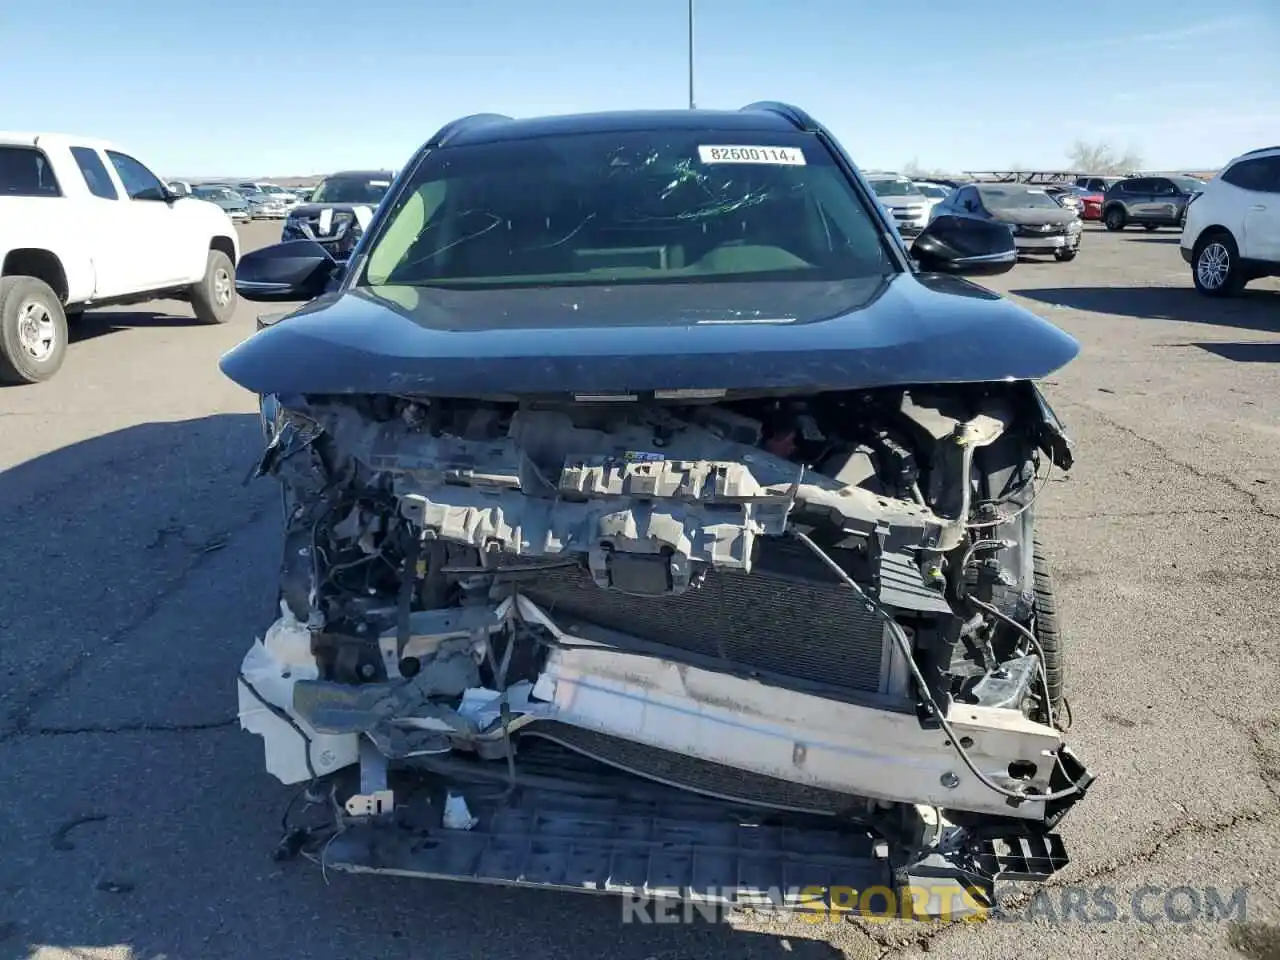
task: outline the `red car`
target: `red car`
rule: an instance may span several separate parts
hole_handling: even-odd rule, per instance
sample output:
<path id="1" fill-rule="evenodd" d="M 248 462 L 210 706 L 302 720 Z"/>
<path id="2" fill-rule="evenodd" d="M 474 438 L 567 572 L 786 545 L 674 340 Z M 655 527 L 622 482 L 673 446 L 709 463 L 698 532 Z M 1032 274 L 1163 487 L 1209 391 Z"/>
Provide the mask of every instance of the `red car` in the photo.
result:
<path id="1" fill-rule="evenodd" d="M 1079 194 L 1082 206 L 1080 215 L 1083 220 L 1090 221 L 1101 221 L 1102 193 L 1090 192 Z"/>

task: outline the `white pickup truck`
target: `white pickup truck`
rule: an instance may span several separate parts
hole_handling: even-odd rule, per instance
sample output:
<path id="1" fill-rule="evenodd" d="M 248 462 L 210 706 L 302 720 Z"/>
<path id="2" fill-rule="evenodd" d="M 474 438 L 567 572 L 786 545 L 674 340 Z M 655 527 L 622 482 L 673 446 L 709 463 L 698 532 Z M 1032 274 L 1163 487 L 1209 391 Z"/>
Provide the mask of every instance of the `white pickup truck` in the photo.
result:
<path id="1" fill-rule="evenodd" d="M 60 367 L 68 343 L 67 322 L 92 307 L 173 298 L 189 300 L 199 321 L 222 324 L 231 318 L 236 303 L 235 266 L 239 258 L 239 240 L 233 224 L 219 207 L 203 200 L 178 196 L 143 163 L 108 143 L 64 135 L 0 132 L 0 382 L 33 383 L 49 379 Z"/>

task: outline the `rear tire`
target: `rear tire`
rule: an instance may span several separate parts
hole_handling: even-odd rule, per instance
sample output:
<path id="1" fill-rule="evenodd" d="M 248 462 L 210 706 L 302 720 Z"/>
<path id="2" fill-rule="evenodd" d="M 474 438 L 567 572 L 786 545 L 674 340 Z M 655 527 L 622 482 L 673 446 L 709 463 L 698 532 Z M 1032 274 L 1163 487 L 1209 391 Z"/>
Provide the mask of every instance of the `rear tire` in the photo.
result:
<path id="1" fill-rule="evenodd" d="M 1150 232 L 1155 232 L 1158 228 L 1158 224 L 1144 224 L 1144 229 Z"/>
<path id="2" fill-rule="evenodd" d="M 50 379 L 62 365 L 68 341 L 67 321 L 59 298 L 47 284 L 37 278 L 26 276 L 0 277 L 0 383 L 19 384 L 33 384 Z"/>
<path id="3" fill-rule="evenodd" d="M 1043 650 L 1045 675 L 1054 717 L 1060 721 L 1065 697 L 1066 662 L 1065 657 L 1065 637 L 1056 606 L 1056 590 L 1051 568 L 1038 536 L 1033 538 L 1035 635 Z M 1048 717 L 1041 704 L 1037 718 L 1042 722 L 1047 722 Z"/>
<path id="4" fill-rule="evenodd" d="M 1193 249 L 1192 262 L 1192 276 L 1196 289 L 1203 295 L 1220 298 L 1234 296 L 1241 292 L 1248 280 L 1241 266 L 1238 248 L 1232 236 L 1227 232 L 1219 230 L 1205 234 L 1198 239 Z"/>
<path id="5" fill-rule="evenodd" d="M 1119 206 L 1114 206 L 1104 211 L 1103 218 L 1104 225 L 1108 231 L 1121 231 L 1126 227 L 1127 218 L 1123 208 Z"/>
<path id="6" fill-rule="evenodd" d="M 229 321 L 234 313 L 237 301 L 235 286 L 235 268 L 227 254 L 217 249 L 209 251 L 205 274 L 201 281 L 189 288 L 189 297 L 196 317 L 200 322 L 208 324 L 223 324 Z"/>

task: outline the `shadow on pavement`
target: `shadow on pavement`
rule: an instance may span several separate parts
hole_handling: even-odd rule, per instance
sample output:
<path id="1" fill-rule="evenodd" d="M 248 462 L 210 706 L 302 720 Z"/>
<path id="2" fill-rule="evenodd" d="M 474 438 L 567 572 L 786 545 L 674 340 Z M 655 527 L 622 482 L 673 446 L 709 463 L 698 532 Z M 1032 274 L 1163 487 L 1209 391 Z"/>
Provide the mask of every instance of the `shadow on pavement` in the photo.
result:
<path id="1" fill-rule="evenodd" d="M 129 329 L 140 328 L 158 328 L 171 327 L 176 328 L 204 326 L 190 314 L 170 314 L 151 311 L 89 311 L 76 320 L 69 322 L 69 342 L 73 344 Z"/>
<path id="2" fill-rule="evenodd" d="M 59 678 L 81 668 L 83 659 L 114 645 L 202 563 L 271 502 L 269 488 L 239 486 L 261 448 L 261 432 L 254 414 L 225 414 L 184 421 L 142 424 L 62 447 L 0 471 L 0 519 L 9 549 L 0 552 L 0 636 L 23 640 L 0 645 L 0 739 L 24 722 Z M 22 418 L 2 422 L 16 430 Z"/>
<path id="3" fill-rule="evenodd" d="M 71 444 L 0 471 L 0 517 L 10 549 L 0 552 L 0 636 L 16 642 L 0 643 L 0 767 L 9 786 L 0 815 L 4 854 L 0 862 L 0 956 L 253 958 L 280 955 L 340 960 L 352 957 L 514 960 L 542 956 L 643 960 L 654 957 L 833 960 L 843 954 L 826 940 L 866 942 L 850 923 L 768 922 L 762 933 L 668 912 L 661 922 L 626 922 L 621 898 L 337 874 L 302 860 L 279 865 L 270 856 L 281 836 L 280 818 L 296 788 L 284 788 L 264 770 L 261 741 L 235 725 L 234 671 L 249 640 L 267 619 L 278 561 L 278 487 L 270 480 L 242 484 L 262 445 L 256 415 L 223 414 L 182 421 L 146 423 Z"/>
<path id="4" fill-rule="evenodd" d="M 1180 234 L 1173 236 L 1137 236 L 1125 238 L 1130 242 L 1161 244 L 1173 244 L 1175 245 L 1180 243 Z"/>
<path id="5" fill-rule="evenodd" d="M 1062 307 L 1116 316 L 1175 321 L 1262 331 L 1280 331 L 1280 293 L 1266 290 L 1247 290 L 1239 297 L 1217 300 L 1200 295 L 1190 286 L 1177 288 L 1171 287 L 1140 286 L 1136 287 L 1084 287 L 1013 289 L 1009 293 L 1031 300 Z"/>
<path id="6" fill-rule="evenodd" d="M 1244 363 L 1280 363 L 1280 342 L 1245 342 L 1202 342 L 1193 344 L 1201 349 L 1227 360 Z"/>

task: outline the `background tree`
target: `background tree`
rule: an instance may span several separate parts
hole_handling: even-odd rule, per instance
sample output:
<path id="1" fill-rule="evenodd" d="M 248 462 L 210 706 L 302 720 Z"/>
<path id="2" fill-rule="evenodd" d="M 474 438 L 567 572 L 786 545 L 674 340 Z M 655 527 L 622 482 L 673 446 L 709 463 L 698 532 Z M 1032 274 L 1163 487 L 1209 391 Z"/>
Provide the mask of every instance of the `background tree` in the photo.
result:
<path id="1" fill-rule="evenodd" d="M 1091 143 L 1078 140 L 1065 152 L 1074 170 L 1082 172 L 1100 174 L 1122 174 L 1141 169 L 1144 159 L 1135 151 L 1131 149 L 1122 153 L 1106 141 Z"/>
<path id="2" fill-rule="evenodd" d="M 913 158 L 902 165 L 901 170 L 903 175 L 913 180 L 927 180 L 933 177 L 941 176 L 945 176 L 946 172 L 935 168 L 927 168 L 921 165 L 918 158 Z"/>

